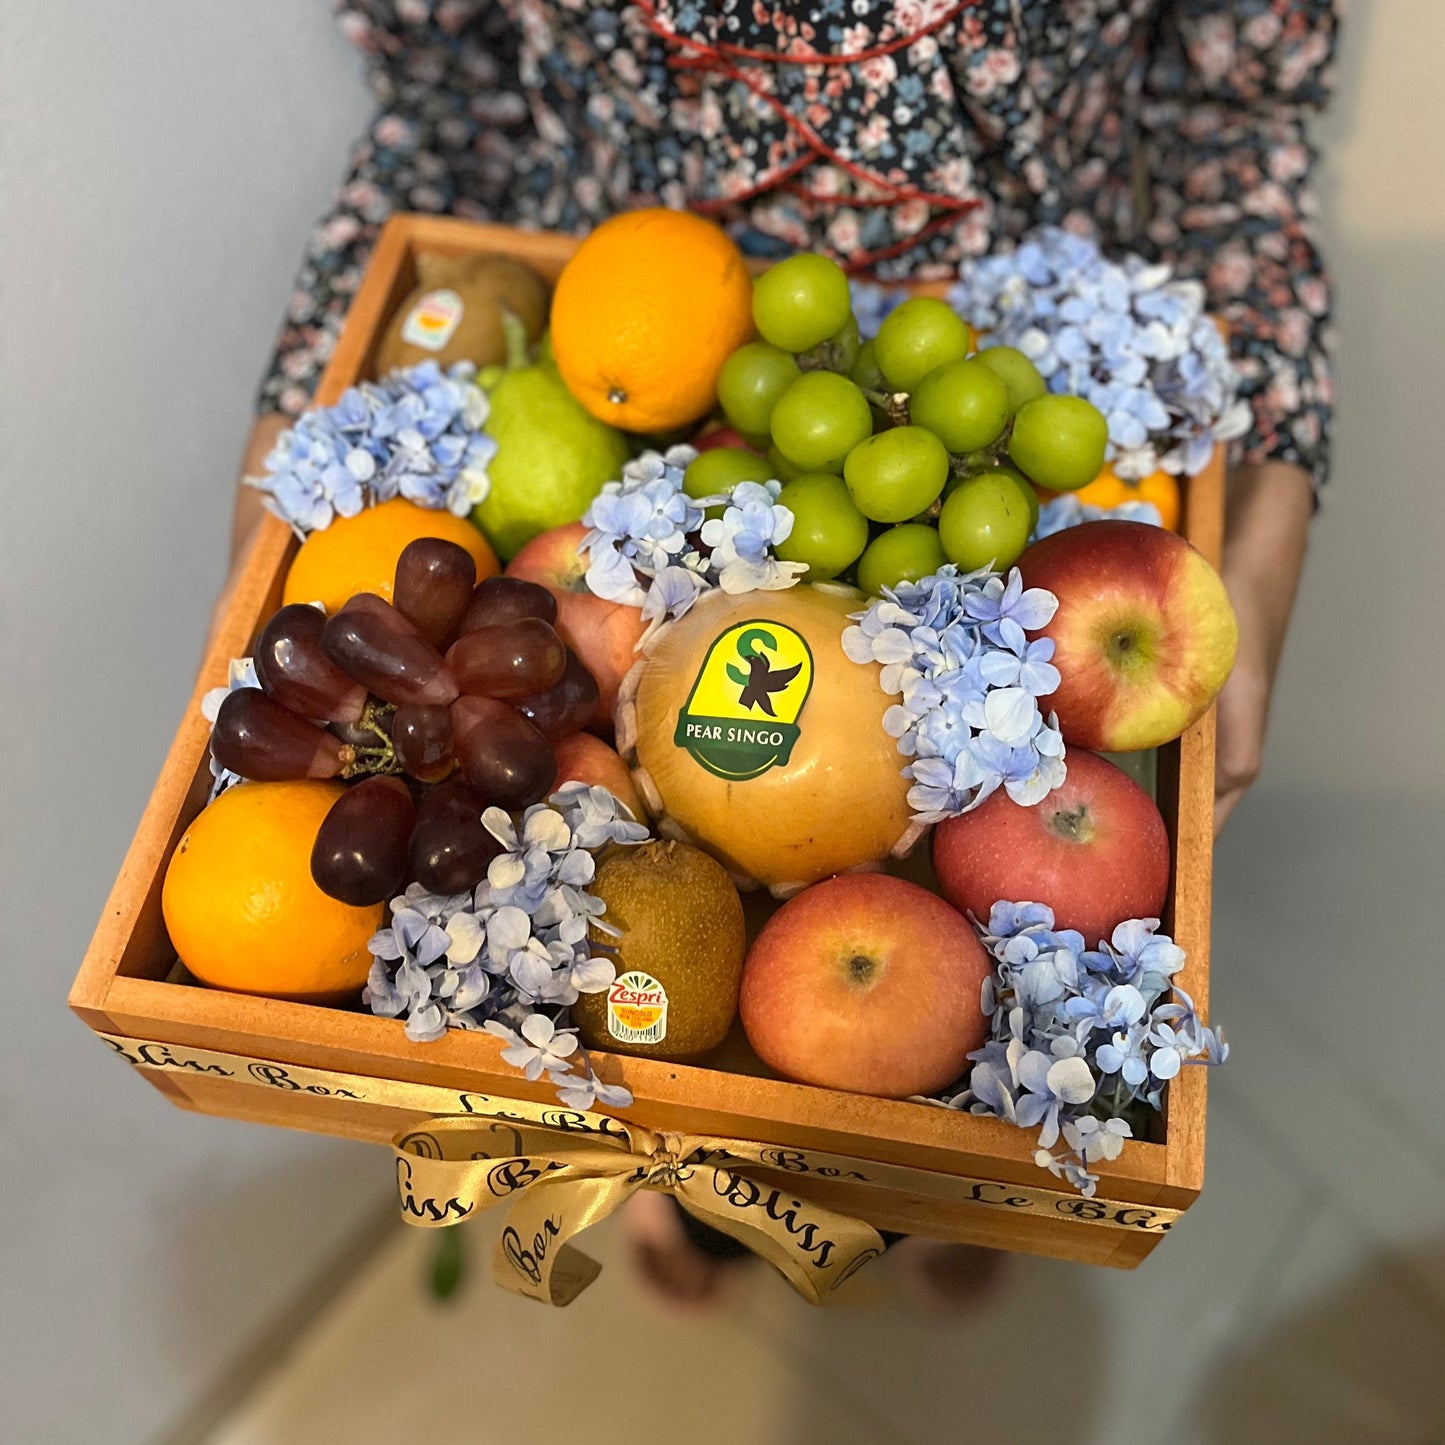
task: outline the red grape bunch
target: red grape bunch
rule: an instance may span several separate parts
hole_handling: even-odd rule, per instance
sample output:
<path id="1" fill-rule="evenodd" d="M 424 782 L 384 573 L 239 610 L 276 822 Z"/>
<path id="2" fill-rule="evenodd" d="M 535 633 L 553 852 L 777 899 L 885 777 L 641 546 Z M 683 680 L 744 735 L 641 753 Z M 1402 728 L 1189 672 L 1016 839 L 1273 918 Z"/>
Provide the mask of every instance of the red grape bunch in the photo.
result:
<path id="1" fill-rule="evenodd" d="M 288 604 L 273 615 L 259 635 L 253 660 L 260 686 L 235 689 L 222 702 L 212 731 L 211 750 L 219 765 L 247 780 L 356 779 L 323 820 L 312 855 L 312 877 L 327 894 L 354 905 L 372 905 L 394 895 L 412 878 L 432 893 L 457 894 L 479 883 L 500 846 L 482 824 L 482 812 L 493 805 L 514 813 L 546 798 L 557 776 L 553 743 L 591 724 L 600 699 L 596 680 L 556 632 L 557 600 L 544 586 L 499 575 L 477 584 L 473 559 L 456 543 L 427 537 L 410 543 L 399 559 L 391 604 L 373 593 L 357 594 L 330 618 L 309 604 Z"/>

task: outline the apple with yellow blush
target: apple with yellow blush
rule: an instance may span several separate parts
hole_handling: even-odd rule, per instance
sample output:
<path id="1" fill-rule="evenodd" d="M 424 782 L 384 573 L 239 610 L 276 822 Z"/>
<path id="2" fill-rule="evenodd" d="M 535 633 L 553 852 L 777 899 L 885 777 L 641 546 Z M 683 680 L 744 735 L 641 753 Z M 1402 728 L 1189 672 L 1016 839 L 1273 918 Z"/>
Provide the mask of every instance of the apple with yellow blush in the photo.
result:
<path id="1" fill-rule="evenodd" d="M 1236 618 L 1219 575 L 1202 554 L 1184 539 L 1147 523 L 1103 519 L 1067 529 L 1033 543 L 1017 561 L 1025 587 L 1046 589 L 1058 598 L 1058 610 L 1040 635 L 1053 639 L 1060 686 L 1041 705 L 1056 712 L 1065 743 L 1095 751 L 1128 752 L 1156 747 L 1175 739 L 1209 707 L 1233 668 L 1238 636 Z"/>

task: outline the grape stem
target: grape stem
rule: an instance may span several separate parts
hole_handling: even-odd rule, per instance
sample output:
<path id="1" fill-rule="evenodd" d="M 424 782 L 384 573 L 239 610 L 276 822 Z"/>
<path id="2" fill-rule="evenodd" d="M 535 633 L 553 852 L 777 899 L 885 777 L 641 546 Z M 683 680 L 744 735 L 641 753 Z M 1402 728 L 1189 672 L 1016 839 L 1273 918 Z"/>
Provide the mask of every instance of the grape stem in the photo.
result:
<path id="1" fill-rule="evenodd" d="M 888 393 L 865 389 L 864 394 L 867 400 L 885 414 L 892 425 L 900 426 L 909 425 L 909 394 L 904 392 Z"/>
<path id="2" fill-rule="evenodd" d="M 989 446 L 967 454 L 950 454 L 950 469 L 955 478 L 964 479 L 985 473 L 1006 464 L 1009 439 L 1012 431 L 1011 425 Z"/>
<path id="3" fill-rule="evenodd" d="M 396 710 L 390 705 L 369 697 L 358 726 L 374 734 L 380 741 L 380 745 L 375 747 L 354 746 L 343 750 L 344 763 L 342 777 L 349 778 L 359 775 L 396 774 L 402 772 L 402 765 L 396 754 L 393 742 L 382 722 Z"/>

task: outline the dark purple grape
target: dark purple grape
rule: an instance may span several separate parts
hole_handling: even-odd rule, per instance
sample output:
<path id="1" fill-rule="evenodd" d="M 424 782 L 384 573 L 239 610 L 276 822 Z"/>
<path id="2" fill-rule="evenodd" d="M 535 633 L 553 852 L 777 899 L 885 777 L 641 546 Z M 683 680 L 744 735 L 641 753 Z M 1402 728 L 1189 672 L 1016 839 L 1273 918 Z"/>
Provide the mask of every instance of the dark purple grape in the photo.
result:
<path id="1" fill-rule="evenodd" d="M 551 625 L 535 617 L 507 624 L 482 628 L 464 635 L 448 650 L 446 662 L 459 687 L 466 693 L 500 699 L 527 697 L 544 691 L 560 681 L 566 668 L 567 648 Z"/>
<path id="2" fill-rule="evenodd" d="M 221 766 L 250 780 L 273 781 L 332 778 L 341 775 L 353 751 L 324 729 L 291 712 L 258 688 L 244 688 L 231 691 L 221 704 L 211 735 L 211 751 Z"/>
<path id="3" fill-rule="evenodd" d="M 568 649 L 566 665 L 562 678 L 547 691 L 514 700 L 512 706 L 535 725 L 553 743 L 581 730 L 593 719 L 599 699 L 599 689 L 595 678 L 575 653 Z"/>
<path id="4" fill-rule="evenodd" d="M 298 716 L 341 724 L 355 723 L 363 715 L 368 691 L 333 662 L 321 648 L 321 636 L 326 620 L 325 613 L 307 604 L 293 603 L 279 609 L 263 628 L 254 650 L 254 664 L 262 688 L 268 695 Z"/>
<path id="5" fill-rule="evenodd" d="M 512 811 L 540 801 L 549 793 L 556 776 L 556 759 L 550 742 L 536 727 L 513 708 L 494 699 L 462 695 L 451 706 L 455 753 L 463 778 L 488 802 Z"/>
<path id="6" fill-rule="evenodd" d="M 476 564 L 472 556 L 458 544 L 438 538 L 419 538 L 405 547 L 398 561 L 393 591 L 393 605 L 438 649 L 445 647 L 456 634 L 458 626 L 469 605 L 476 581 Z"/>
<path id="7" fill-rule="evenodd" d="M 414 626 L 397 611 L 372 594 L 361 594 L 325 622 L 321 642 L 328 657 L 371 692 L 393 704 L 414 703 L 445 706 L 457 696 L 457 687 L 441 655 Z"/>
<path id="8" fill-rule="evenodd" d="M 329 810 L 319 830 L 311 856 L 311 875 L 323 892 L 353 906 L 371 906 L 398 894 L 406 880 L 409 842 L 416 812 L 409 789 L 399 778 L 375 776 L 348 788 Z"/>
<path id="9" fill-rule="evenodd" d="M 407 704 L 397 708 L 392 718 L 391 736 L 398 760 L 407 774 L 423 782 L 437 782 L 449 774 L 453 766 L 453 732 L 449 708 Z"/>
<path id="10" fill-rule="evenodd" d="M 500 843 L 486 830 L 480 818 L 487 803 L 460 779 L 452 779 L 431 790 L 419 804 L 408 850 L 412 875 L 429 893 L 456 894 L 471 888 L 481 881 L 491 860 L 502 851 Z"/>
<path id="11" fill-rule="evenodd" d="M 381 617 L 388 617 L 394 610 L 390 602 L 378 594 L 369 592 L 355 594 L 349 598 L 341 610 L 352 609 L 370 612 Z"/>
<path id="12" fill-rule="evenodd" d="M 523 579 L 498 575 L 486 579 L 476 587 L 459 627 L 461 636 L 487 626 L 500 626 L 533 617 L 554 625 L 558 614 L 557 599 L 546 587 Z"/>

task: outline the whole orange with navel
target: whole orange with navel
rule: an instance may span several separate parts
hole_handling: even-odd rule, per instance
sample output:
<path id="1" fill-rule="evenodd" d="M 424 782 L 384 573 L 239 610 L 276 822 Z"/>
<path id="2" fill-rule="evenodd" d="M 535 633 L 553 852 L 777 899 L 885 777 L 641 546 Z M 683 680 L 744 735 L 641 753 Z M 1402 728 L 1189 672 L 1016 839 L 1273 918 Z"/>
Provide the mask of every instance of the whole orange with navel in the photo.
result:
<path id="1" fill-rule="evenodd" d="M 716 223 L 689 213 L 656 208 L 621 214 L 603 223 L 582 242 L 555 285 L 550 333 L 558 370 L 571 393 L 596 417 L 622 430 L 645 433 L 668 431 L 701 419 L 715 403 L 717 378 L 725 359 L 752 335 L 752 283 L 739 248 Z"/>

